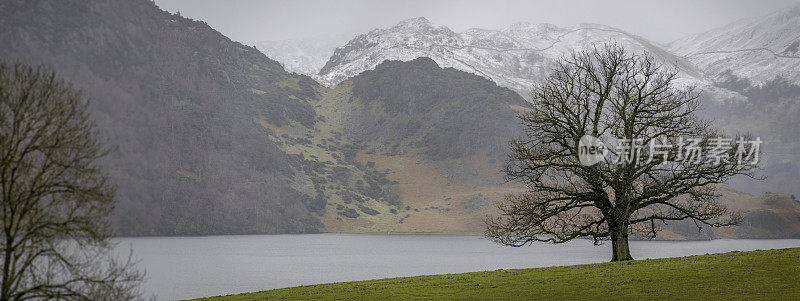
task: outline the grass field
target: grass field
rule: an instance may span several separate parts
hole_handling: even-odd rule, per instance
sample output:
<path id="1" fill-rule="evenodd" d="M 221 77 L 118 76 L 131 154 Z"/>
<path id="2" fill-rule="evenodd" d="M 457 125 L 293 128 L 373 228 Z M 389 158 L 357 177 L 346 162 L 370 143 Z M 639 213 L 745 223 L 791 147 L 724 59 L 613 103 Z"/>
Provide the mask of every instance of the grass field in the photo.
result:
<path id="1" fill-rule="evenodd" d="M 416 299 L 420 298 L 457 299 L 638 299 L 646 298 L 667 299 L 704 299 L 725 300 L 729 299 L 800 300 L 800 248 L 788 249 L 730 253 L 616 263 L 607 263 L 560 267 L 508 270 L 397 278 L 305 286 L 272 290 L 254 293 L 206 298 L 202 300 L 347 299 Z"/>

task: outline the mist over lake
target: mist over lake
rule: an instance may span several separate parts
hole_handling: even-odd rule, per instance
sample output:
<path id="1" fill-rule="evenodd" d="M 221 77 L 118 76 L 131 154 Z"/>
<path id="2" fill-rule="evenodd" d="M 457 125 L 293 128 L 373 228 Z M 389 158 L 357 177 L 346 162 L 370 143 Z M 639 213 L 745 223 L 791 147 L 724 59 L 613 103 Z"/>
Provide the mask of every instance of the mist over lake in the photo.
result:
<path id="1" fill-rule="evenodd" d="M 398 234 L 307 234 L 303 235 L 251 235 L 229 236 L 119 238 L 118 251 L 125 255 L 132 246 L 148 276 L 144 288 L 148 293 L 157 294 L 158 300 L 173 300 L 249 292 L 302 285 L 408 276 L 582 264 L 606 262 L 609 258 L 610 243 L 595 247 L 590 240 L 578 240 L 559 245 L 537 244 L 528 247 L 512 248 L 500 246 L 476 235 Z M 765 240 L 745 239 L 720 239 L 708 241 L 631 241 L 631 254 L 638 259 L 672 257 L 749 250 L 800 247 L 800 239 Z"/>

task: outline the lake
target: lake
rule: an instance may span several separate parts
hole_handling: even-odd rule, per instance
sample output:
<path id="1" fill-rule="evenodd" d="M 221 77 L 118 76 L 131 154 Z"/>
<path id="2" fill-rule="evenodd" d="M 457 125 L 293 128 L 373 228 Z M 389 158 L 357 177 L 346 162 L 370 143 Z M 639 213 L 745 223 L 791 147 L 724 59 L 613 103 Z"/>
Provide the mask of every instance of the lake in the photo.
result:
<path id="1" fill-rule="evenodd" d="M 497 245 L 478 235 L 385 234 L 304 234 L 300 235 L 248 235 L 226 236 L 117 238 L 119 253 L 125 255 L 132 247 L 135 257 L 141 259 L 140 266 L 146 270 L 148 279 L 143 288 L 150 294 L 156 294 L 159 300 L 172 300 L 238 293 L 311 284 L 406 276 L 565 265 L 605 262 L 610 259 L 610 243 L 595 247 L 590 240 L 578 240 L 565 244 L 556 245 L 539 243 L 528 247 L 515 248 Z M 800 239 L 781 240 L 648 241 L 631 241 L 631 254 L 637 259 L 671 257 L 747 250 L 800 247 Z"/>

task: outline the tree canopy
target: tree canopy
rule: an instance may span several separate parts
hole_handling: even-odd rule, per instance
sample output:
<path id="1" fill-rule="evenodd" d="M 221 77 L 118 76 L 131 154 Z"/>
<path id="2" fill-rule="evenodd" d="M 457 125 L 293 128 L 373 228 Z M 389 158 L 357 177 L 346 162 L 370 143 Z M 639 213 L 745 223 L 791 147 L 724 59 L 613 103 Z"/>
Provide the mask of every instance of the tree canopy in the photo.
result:
<path id="1" fill-rule="evenodd" d="M 138 296 L 137 286 L 142 280 L 142 274 L 135 270 L 131 260 L 119 261 L 113 253 L 112 228 L 109 217 L 114 207 L 114 188 L 98 161 L 105 153 L 103 143 L 88 117 L 87 104 L 69 84 L 57 78 L 54 73 L 21 65 L 8 66 L 0 63 L 0 190 L 2 226 L 0 233 L 2 280 L 0 287 L 0 300 L 56 299 L 63 300 L 128 300 Z"/>
<path id="2" fill-rule="evenodd" d="M 699 225 L 703 224 L 716 227 L 736 224 L 741 218 L 719 202 L 714 188 L 736 174 L 752 175 L 753 157 L 758 155 L 758 145 L 749 137 L 730 138 L 721 134 L 694 114 L 700 108 L 700 101 L 694 88 L 677 82 L 677 71 L 656 61 L 650 56 L 631 53 L 616 45 L 605 46 L 573 53 L 571 57 L 562 60 L 549 78 L 533 92 L 532 110 L 520 115 L 526 138 L 510 141 L 511 153 L 505 169 L 508 180 L 521 182 L 528 188 L 527 192 L 505 196 L 505 200 L 497 204 L 500 214 L 487 219 L 486 236 L 502 244 L 519 246 L 538 241 L 560 243 L 581 237 L 593 238 L 596 243 L 612 240 L 612 261 L 632 259 L 628 246 L 628 237 L 631 232 L 654 238 L 661 226 L 670 221 L 689 219 Z M 594 155 L 594 162 L 587 162 L 586 155 Z M 593 145 L 598 154 L 587 154 Z"/>

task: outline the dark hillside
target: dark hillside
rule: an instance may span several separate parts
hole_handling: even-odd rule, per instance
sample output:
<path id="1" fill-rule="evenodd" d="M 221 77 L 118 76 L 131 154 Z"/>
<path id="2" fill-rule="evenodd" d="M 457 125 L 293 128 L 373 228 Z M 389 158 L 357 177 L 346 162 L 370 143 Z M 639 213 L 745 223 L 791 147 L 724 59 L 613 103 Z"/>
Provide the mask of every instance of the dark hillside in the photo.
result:
<path id="1" fill-rule="evenodd" d="M 498 158 L 507 150 L 507 141 L 521 131 L 515 109 L 522 109 L 527 103 L 516 93 L 479 76 L 449 68 L 441 68 L 430 58 L 419 58 L 409 62 L 388 61 L 381 64 L 374 70 L 364 72 L 352 79 L 354 100 L 362 104 L 359 110 L 352 113 L 362 115 L 355 118 L 346 133 L 358 139 L 388 141 L 426 149 L 425 154 L 435 159 L 470 156 L 482 150 Z"/>
<path id="2" fill-rule="evenodd" d="M 153 2 L 142 0 L 82 1 L 4 1 L 0 2 L 0 57 L 7 62 L 18 60 L 35 65 L 44 64 L 83 90 L 92 103 L 93 116 L 114 149 L 106 162 L 118 187 L 120 234 L 188 234 L 300 232 L 317 231 L 322 225 L 299 193 L 286 184 L 293 178 L 296 163 L 267 138 L 267 130 L 255 121 L 260 118 L 271 124 L 278 125 L 294 122 L 310 127 L 315 123 L 316 114 L 308 102 L 316 97 L 317 84 L 307 77 L 291 75 L 283 70 L 279 64 L 254 49 L 232 41 L 202 22 L 191 20 L 160 10 Z"/>

